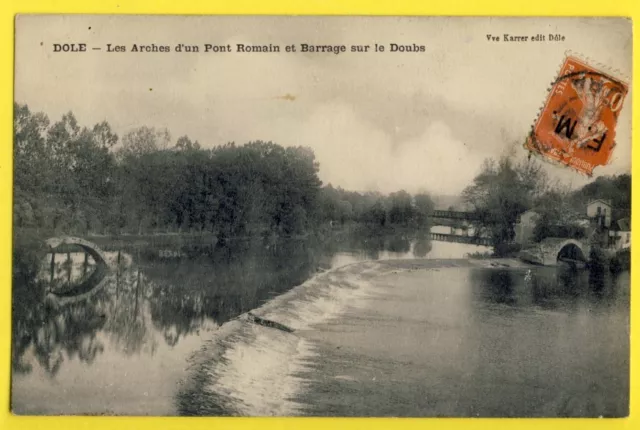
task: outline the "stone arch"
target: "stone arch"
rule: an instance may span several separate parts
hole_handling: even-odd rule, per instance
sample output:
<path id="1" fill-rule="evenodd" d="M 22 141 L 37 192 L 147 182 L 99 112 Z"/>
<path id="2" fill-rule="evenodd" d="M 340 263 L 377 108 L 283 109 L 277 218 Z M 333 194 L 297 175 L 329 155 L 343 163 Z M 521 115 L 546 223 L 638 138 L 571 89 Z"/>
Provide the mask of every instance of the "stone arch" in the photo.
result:
<path id="1" fill-rule="evenodd" d="M 80 247 L 92 257 L 98 266 L 91 276 L 84 282 L 72 290 L 62 293 L 49 292 L 44 300 L 53 306 L 57 307 L 83 300 L 93 295 L 105 285 L 110 267 L 105 256 L 103 251 L 96 245 L 81 238 L 65 236 L 63 237 L 56 237 L 48 239 L 46 243 L 51 250 L 62 245 L 76 245 Z"/>
<path id="2" fill-rule="evenodd" d="M 588 247 L 580 241 L 575 239 L 559 238 L 546 238 L 539 243 L 539 263 L 549 266 L 558 265 L 559 257 L 564 257 L 571 260 L 587 261 L 589 252 Z"/>
<path id="3" fill-rule="evenodd" d="M 569 239 L 557 245 L 557 250 L 555 253 L 556 261 L 563 258 L 567 258 L 572 260 L 583 261 L 587 261 L 587 255 L 585 255 L 585 251 L 584 247 L 582 243 L 573 239 Z"/>
<path id="4" fill-rule="evenodd" d="M 95 244 L 84 239 L 76 237 L 66 236 L 61 237 L 54 237 L 47 240 L 46 243 L 50 249 L 56 248 L 61 245 L 75 245 L 79 246 L 91 256 L 97 264 L 103 264 L 108 267 L 109 265 L 103 251 Z"/>

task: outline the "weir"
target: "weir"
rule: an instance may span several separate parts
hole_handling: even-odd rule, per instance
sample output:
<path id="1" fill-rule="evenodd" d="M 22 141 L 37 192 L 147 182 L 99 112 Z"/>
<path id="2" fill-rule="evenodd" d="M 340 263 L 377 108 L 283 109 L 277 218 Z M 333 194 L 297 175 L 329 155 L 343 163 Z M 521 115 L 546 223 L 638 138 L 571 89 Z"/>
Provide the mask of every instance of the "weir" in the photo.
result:
<path id="1" fill-rule="evenodd" d="M 253 314 L 248 311 L 247 316 L 248 321 L 252 322 L 252 323 L 266 327 L 271 328 L 290 333 L 295 331 L 289 327 L 285 325 L 268 319 L 262 318 Z"/>

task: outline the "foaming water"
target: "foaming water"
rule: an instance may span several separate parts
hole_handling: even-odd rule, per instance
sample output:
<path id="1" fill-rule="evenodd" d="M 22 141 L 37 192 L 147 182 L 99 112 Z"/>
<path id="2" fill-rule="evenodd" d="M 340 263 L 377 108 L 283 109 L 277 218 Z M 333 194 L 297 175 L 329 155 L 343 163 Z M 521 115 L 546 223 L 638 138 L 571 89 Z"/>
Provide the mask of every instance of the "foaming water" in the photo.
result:
<path id="1" fill-rule="evenodd" d="M 382 273 L 382 266 L 374 261 L 349 265 L 320 274 L 286 293 L 273 299 L 251 313 L 294 329 L 293 333 L 252 323 L 244 315 L 224 325 L 204 347 L 192 357 L 192 367 L 189 380 L 178 396 L 178 405 L 180 412 L 186 415 L 205 415 L 282 416 L 299 414 L 301 405 L 295 402 L 306 382 L 299 376 L 309 370 L 307 364 L 316 356 L 314 343 L 300 336 L 302 332 L 315 324 L 328 321 L 341 315 L 347 306 L 368 295 L 370 286 L 369 279 Z"/>
<path id="2" fill-rule="evenodd" d="M 314 356 L 311 345 L 302 338 L 282 331 L 265 328 L 254 324 L 244 324 L 241 329 L 241 334 L 237 339 L 225 352 L 222 358 L 223 365 L 213 369 L 213 375 L 217 376 L 210 387 L 219 396 L 225 409 L 239 415 L 265 416 L 270 415 L 290 415 L 298 413 L 298 406 L 293 400 L 299 392 L 300 384 L 296 374 L 306 370 L 304 362 Z"/>
<path id="3" fill-rule="evenodd" d="M 275 298 L 252 313 L 261 317 L 274 320 L 295 330 L 301 330 L 308 329 L 311 325 L 326 321 L 339 315 L 344 309 L 347 303 L 367 294 L 368 280 L 373 275 L 379 273 L 381 267 L 379 263 L 371 262 L 351 264 L 315 277 L 284 294 Z"/>

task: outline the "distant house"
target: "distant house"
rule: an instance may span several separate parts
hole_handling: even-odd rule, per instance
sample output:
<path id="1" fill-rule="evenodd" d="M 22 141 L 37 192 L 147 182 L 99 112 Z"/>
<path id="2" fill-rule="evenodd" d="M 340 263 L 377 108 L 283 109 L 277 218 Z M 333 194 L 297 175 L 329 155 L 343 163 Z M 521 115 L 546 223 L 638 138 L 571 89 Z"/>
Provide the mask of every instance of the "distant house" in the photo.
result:
<path id="1" fill-rule="evenodd" d="M 587 216 L 591 219 L 597 221 L 602 227 L 609 228 L 611 227 L 611 219 L 612 205 L 610 200 L 597 199 L 590 201 L 587 205 Z"/>
<path id="2" fill-rule="evenodd" d="M 534 210 L 528 210 L 520 215 L 519 219 L 515 225 L 515 242 L 522 245 L 532 242 L 534 229 L 539 218 L 540 218 L 540 214 Z"/>
<path id="3" fill-rule="evenodd" d="M 614 228 L 609 231 L 609 247 L 618 250 L 628 248 L 630 247 L 631 233 L 630 222 L 630 218 L 624 218 L 619 220 L 614 224 Z"/>

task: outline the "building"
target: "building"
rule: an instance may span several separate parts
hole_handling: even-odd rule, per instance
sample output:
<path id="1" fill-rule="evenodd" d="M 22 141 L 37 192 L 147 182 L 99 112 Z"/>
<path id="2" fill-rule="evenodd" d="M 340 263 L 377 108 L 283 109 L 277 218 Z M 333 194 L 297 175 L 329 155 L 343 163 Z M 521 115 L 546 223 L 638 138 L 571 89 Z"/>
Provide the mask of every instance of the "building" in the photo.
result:
<path id="1" fill-rule="evenodd" d="M 514 227 L 515 231 L 515 242 L 522 245 L 527 244 L 532 242 L 534 229 L 540 216 L 540 214 L 534 210 L 528 210 L 520 215 L 519 219 Z"/>
<path id="2" fill-rule="evenodd" d="M 614 224 L 614 228 L 609 231 L 609 247 L 616 250 L 620 250 L 625 249 L 630 247 L 631 234 L 630 223 L 630 218 L 624 218 L 619 220 Z"/>
<path id="3" fill-rule="evenodd" d="M 587 215 L 590 219 L 594 220 L 598 223 L 600 227 L 609 228 L 611 227 L 611 219 L 612 205 L 610 200 L 597 199 L 590 201 L 587 205 Z"/>

